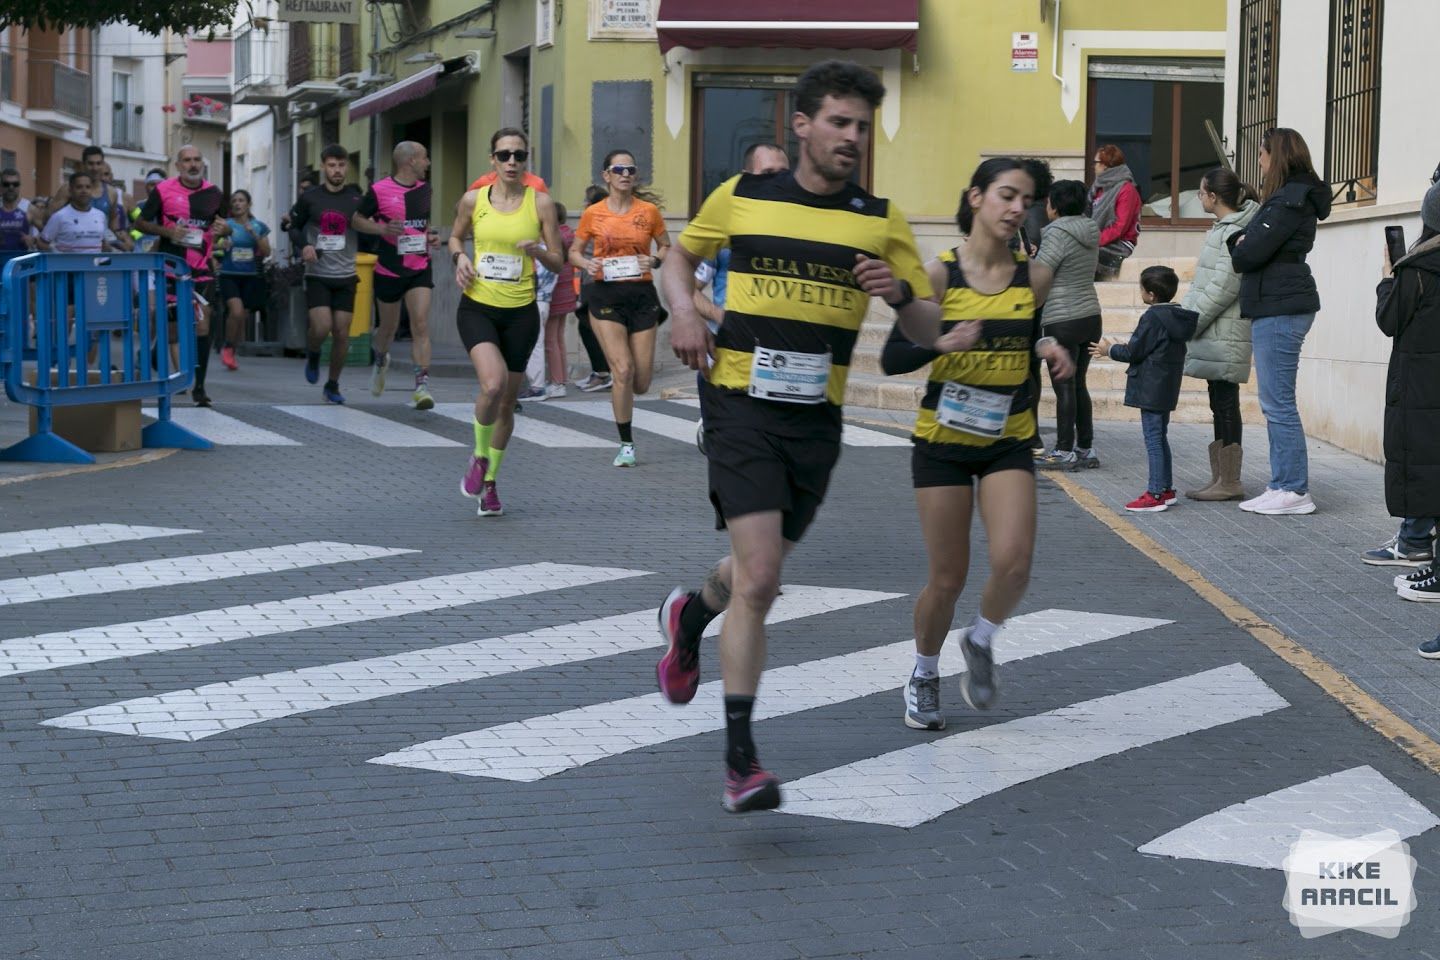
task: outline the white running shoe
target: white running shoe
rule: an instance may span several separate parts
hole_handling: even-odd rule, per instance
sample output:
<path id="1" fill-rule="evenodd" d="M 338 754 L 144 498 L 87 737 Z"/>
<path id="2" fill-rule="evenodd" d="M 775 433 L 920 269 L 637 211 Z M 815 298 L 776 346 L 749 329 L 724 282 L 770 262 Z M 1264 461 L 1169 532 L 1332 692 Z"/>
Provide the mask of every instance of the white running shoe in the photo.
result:
<path id="1" fill-rule="evenodd" d="M 373 397 L 379 397 L 383 394 L 386 384 L 386 375 L 390 362 L 389 353 L 377 355 L 375 363 L 372 368 L 370 383 L 370 391 Z"/>
<path id="2" fill-rule="evenodd" d="M 412 403 L 415 410 L 429 410 L 433 408 L 435 404 L 434 399 L 429 390 L 427 383 L 420 383 L 415 389 L 412 395 Z"/>
<path id="3" fill-rule="evenodd" d="M 612 464 L 614 466 L 623 468 L 636 466 L 635 448 L 633 444 L 622 444 Z"/>
<path id="4" fill-rule="evenodd" d="M 1243 501 L 1238 505 L 1241 510 L 1247 512 L 1256 512 L 1259 507 L 1281 492 L 1272 488 L 1268 488 L 1256 497 Z"/>
<path id="5" fill-rule="evenodd" d="M 1315 512 L 1316 505 L 1309 493 L 1301 494 L 1291 491 L 1281 490 L 1269 499 L 1264 501 L 1252 511 L 1258 514 L 1275 516 L 1286 515 L 1303 515 Z"/>
<path id="6" fill-rule="evenodd" d="M 547 397 L 551 399 L 558 398 L 563 398 L 567 396 L 567 389 L 564 383 L 555 382 L 547 385 L 545 389 Z"/>

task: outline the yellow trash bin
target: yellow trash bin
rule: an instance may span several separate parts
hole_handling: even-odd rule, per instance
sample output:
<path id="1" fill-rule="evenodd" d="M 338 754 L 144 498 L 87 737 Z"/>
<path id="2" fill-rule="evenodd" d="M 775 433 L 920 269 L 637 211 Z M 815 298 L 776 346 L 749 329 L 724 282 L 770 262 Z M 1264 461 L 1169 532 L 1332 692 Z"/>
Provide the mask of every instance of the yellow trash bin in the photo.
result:
<path id="1" fill-rule="evenodd" d="M 369 366 L 374 292 L 374 272 L 378 257 L 374 254 L 356 253 L 356 270 L 358 278 L 349 333 L 349 342 L 345 366 Z M 327 338 L 321 352 L 321 362 L 328 365 L 332 341 Z"/>

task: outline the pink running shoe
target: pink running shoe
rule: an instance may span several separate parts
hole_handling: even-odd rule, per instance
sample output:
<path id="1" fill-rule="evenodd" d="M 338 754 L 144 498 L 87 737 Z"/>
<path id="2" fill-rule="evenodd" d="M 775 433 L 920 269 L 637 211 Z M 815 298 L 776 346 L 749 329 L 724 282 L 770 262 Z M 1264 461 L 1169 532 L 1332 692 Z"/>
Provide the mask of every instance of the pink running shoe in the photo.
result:
<path id="1" fill-rule="evenodd" d="M 461 484 L 461 492 L 463 496 L 470 498 L 479 497 L 483 491 L 485 474 L 488 470 L 488 458 L 472 456 Z"/>
<path id="2" fill-rule="evenodd" d="M 676 586 L 663 602 L 658 615 L 660 631 L 667 644 L 667 651 L 657 664 L 656 669 L 658 686 L 665 698 L 675 704 L 687 704 L 695 697 L 699 682 L 700 672 L 698 649 L 687 655 L 680 645 L 680 614 L 692 596 Z"/>
<path id="3" fill-rule="evenodd" d="M 485 481 L 483 495 L 477 516 L 498 516 L 503 514 L 503 507 L 499 498 L 496 481 Z"/>
<path id="4" fill-rule="evenodd" d="M 722 804 L 730 813 L 740 813 L 778 808 L 782 802 L 779 778 L 761 768 L 758 761 L 752 761 L 749 771 L 743 776 L 727 768 Z"/>

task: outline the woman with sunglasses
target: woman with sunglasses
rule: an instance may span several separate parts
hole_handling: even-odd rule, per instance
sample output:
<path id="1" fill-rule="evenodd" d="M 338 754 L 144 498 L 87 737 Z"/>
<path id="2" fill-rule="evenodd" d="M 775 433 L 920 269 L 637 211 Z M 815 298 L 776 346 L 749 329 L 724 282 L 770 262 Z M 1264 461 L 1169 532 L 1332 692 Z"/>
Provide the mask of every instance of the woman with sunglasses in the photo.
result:
<path id="1" fill-rule="evenodd" d="M 647 393 L 651 382 L 656 329 L 664 316 L 650 271 L 659 267 L 671 243 L 658 207 L 644 191 L 636 191 L 638 171 L 632 152 L 613 149 L 605 158 L 602 173 L 609 195 L 584 211 L 568 254 L 571 264 L 595 278 L 589 292 L 588 311 L 610 368 L 612 380 L 612 406 L 621 445 L 612 465 L 632 468 L 636 463 L 632 426 L 634 395 Z M 585 256 L 585 246 L 593 243 L 593 255 Z"/>
<path id="2" fill-rule="evenodd" d="M 537 258 L 547 268 L 558 273 L 565 260 L 554 201 L 523 182 L 529 153 L 527 136 L 516 128 L 502 128 L 491 137 L 491 163 L 497 177 L 492 185 L 464 193 L 448 243 L 457 282 L 463 291 L 457 315 L 457 327 L 480 383 L 474 410 L 474 450 L 461 484 L 462 495 L 481 499 L 478 516 L 497 516 L 503 513 L 495 481 L 513 430 L 515 405 L 528 359 L 540 334 L 534 262 Z M 464 240 L 473 236 L 474 260 L 465 254 Z"/>

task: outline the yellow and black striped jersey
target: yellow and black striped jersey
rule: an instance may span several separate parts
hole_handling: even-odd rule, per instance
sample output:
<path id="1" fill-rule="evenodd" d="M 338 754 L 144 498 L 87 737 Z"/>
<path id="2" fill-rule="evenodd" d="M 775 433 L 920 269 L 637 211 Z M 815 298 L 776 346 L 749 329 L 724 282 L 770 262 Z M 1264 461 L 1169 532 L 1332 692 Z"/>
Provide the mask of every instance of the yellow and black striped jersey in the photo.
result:
<path id="1" fill-rule="evenodd" d="M 937 258 L 946 266 L 947 282 L 941 300 L 943 328 L 948 331 L 957 321 L 982 320 L 982 335 L 971 350 L 938 355 L 930 365 L 927 388 L 918 413 L 913 436 L 914 443 L 940 459 L 959 460 L 991 459 L 1029 441 L 1037 429 L 1032 404 L 1031 358 L 1040 332 L 1034 293 L 1030 285 L 1029 264 L 1023 253 L 1015 252 L 1015 271 L 1007 288 L 995 294 L 983 294 L 969 287 L 955 250 L 947 250 Z M 1008 398 L 1004 402 L 996 401 L 992 435 L 973 421 L 969 429 L 955 429 L 956 416 L 940 409 L 948 397 L 952 400 L 969 394 Z M 971 399 L 968 409 L 984 411 L 984 406 Z"/>
<path id="2" fill-rule="evenodd" d="M 930 296 L 931 288 L 907 221 L 895 206 L 850 183 L 837 194 L 822 196 L 805 191 L 790 172 L 765 175 L 739 175 L 716 188 L 678 240 L 693 255 L 711 259 L 726 245 L 731 249 L 724 321 L 717 336 L 713 367 L 702 393 L 707 425 L 734 423 L 789 436 L 839 436 L 841 410 L 852 351 L 870 301 L 853 276 L 857 253 L 887 262 L 898 279 L 909 281 L 917 297 Z M 768 392 L 751 388 L 772 350 L 783 352 L 782 363 L 829 362 L 829 374 L 822 386 L 812 384 L 814 404 L 763 398 Z"/>

